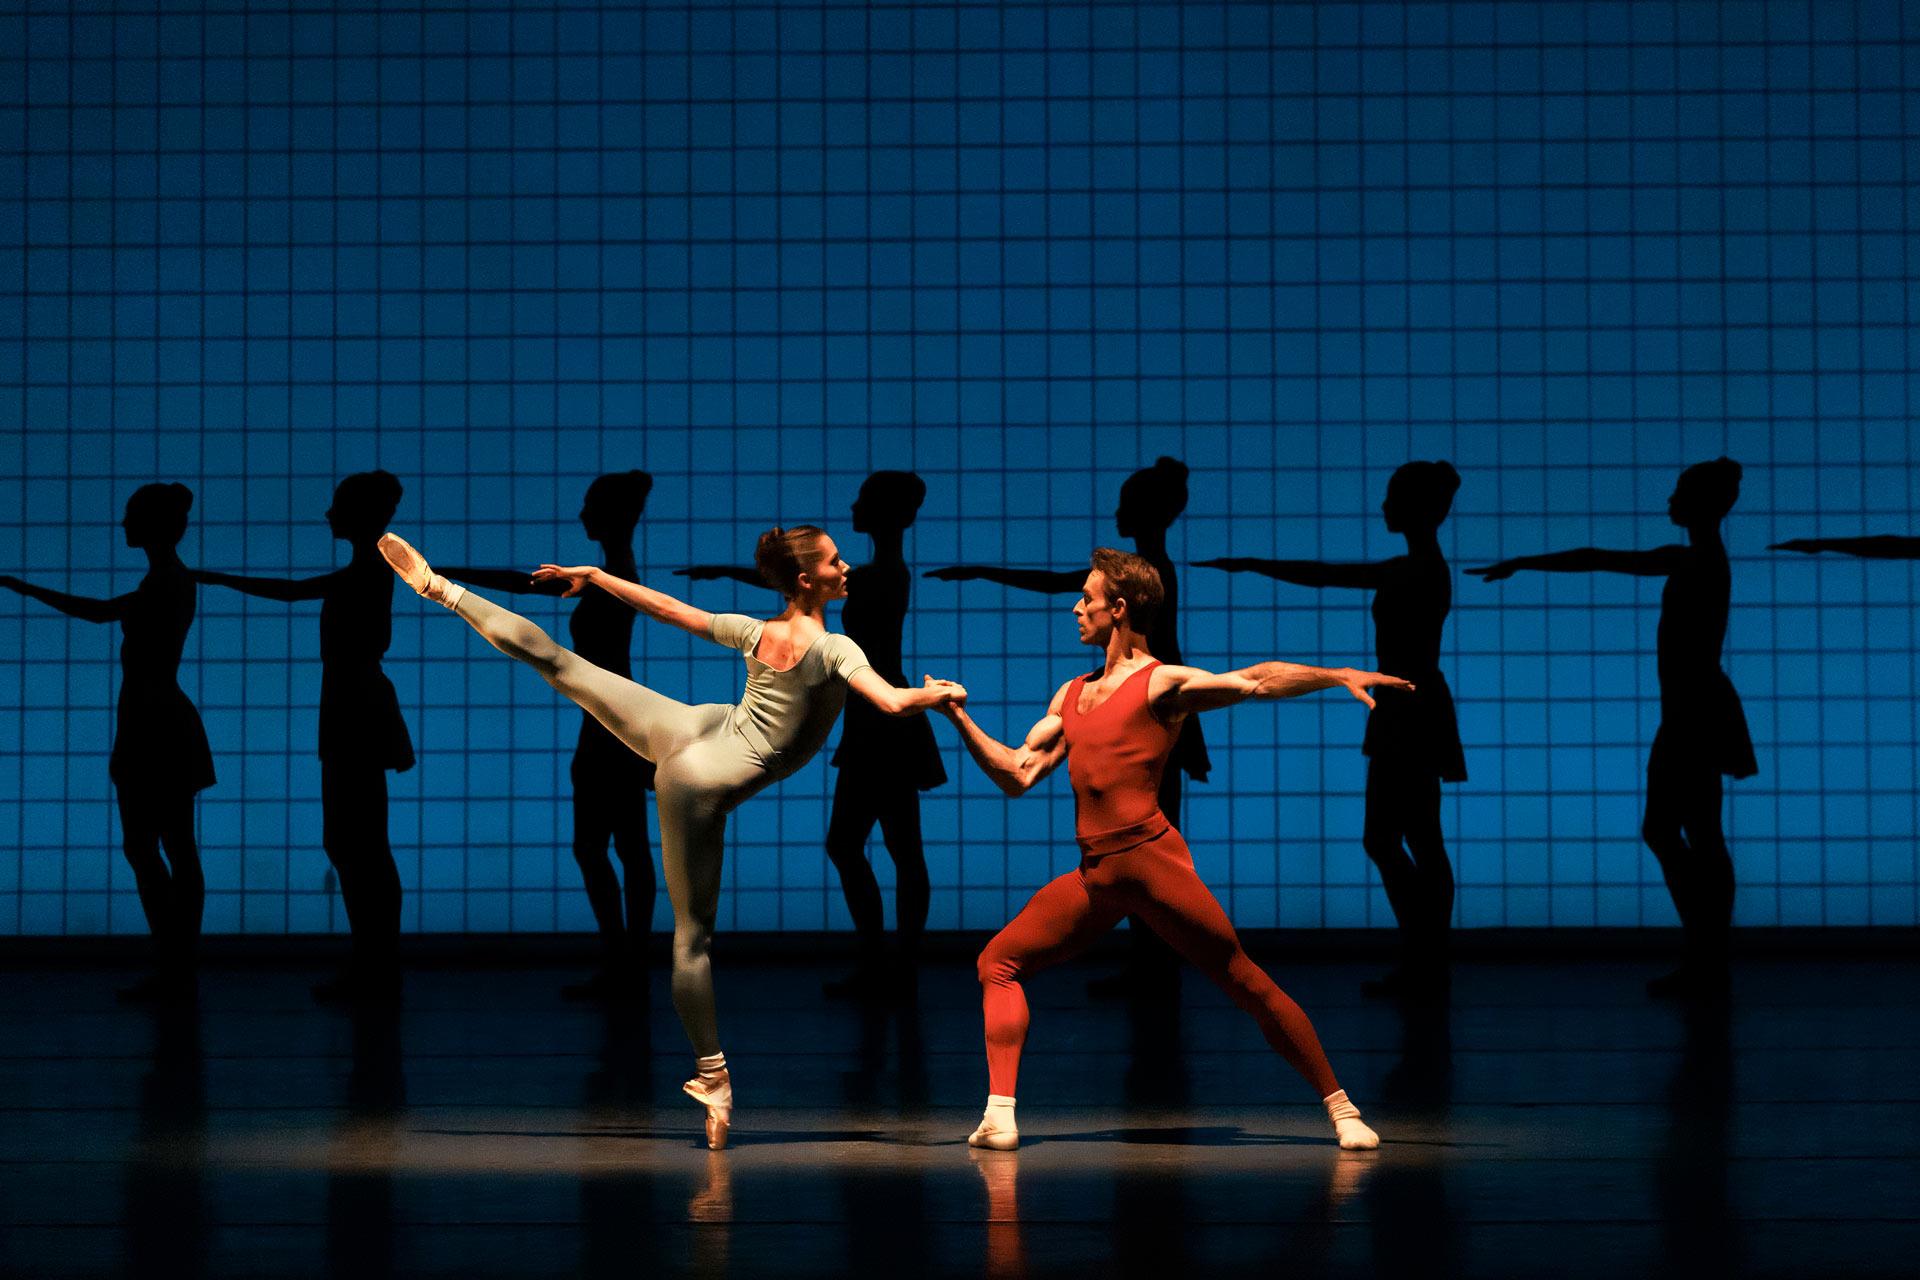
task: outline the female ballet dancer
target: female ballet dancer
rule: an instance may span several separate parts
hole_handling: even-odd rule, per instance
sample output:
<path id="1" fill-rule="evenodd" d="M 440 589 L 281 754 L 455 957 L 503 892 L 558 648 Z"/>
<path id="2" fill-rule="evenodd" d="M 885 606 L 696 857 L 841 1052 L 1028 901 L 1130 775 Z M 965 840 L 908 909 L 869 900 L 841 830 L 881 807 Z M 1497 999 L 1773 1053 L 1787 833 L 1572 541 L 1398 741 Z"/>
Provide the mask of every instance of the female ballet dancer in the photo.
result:
<path id="1" fill-rule="evenodd" d="M 352 962 L 343 974 L 312 989 L 317 1001 L 390 998 L 398 991 L 402 888 L 389 837 L 387 771 L 406 772 L 416 763 L 411 740 L 394 687 L 380 666 L 391 641 L 392 580 L 374 546 L 403 496 L 400 480 L 382 469 L 348 476 L 339 483 L 326 516 L 332 535 L 351 547 L 349 564 L 328 574 L 297 580 L 243 576 L 200 570 L 196 580 L 279 602 L 321 601 L 319 623 L 322 676 L 319 713 L 323 850 L 336 873 L 352 939 Z"/>
<path id="2" fill-rule="evenodd" d="M 838 772 L 826 840 L 828 857 L 839 873 L 861 950 L 854 974 L 825 984 L 829 996 L 913 996 L 919 947 L 929 909 L 930 885 L 923 845 L 919 793 L 948 781 L 938 747 L 926 717 L 893 720 L 863 701 L 847 705 L 841 739 L 830 762 Z M 889 470 L 871 473 L 862 484 L 851 510 L 853 529 L 870 535 L 874 553 L 869 562 L 850 571 L 842 625 L 888 682 L 905 681 L 902 642 L 913 582 L 904 557 L 904 538 L 926 496 L 926 485 L 915 473 Z M 897 964 L 886 962 L 882 894 L 865 850 L 876 822 L 896 871 Z M 754 570 L 720 565 L 700 565 L 675 572 L 696 580 L 723 578 L 758 584 Z"/>
<path id="3" fill-rule="evenodd" d="M 1381 510 L 1388 530 L 1406 536 L 1407 554 L 1376 563 L 1341 564 L 1318 561 L 1224 558 L 1200 562 L 1199 567 L 1252 572 L 1303 586 L 1373 589 L 1372 607 L 1379 670 L 1414 681 L 1418 692 L 1389 692 L 1369 714 L 1362 749 L 1368 758 L 1363 845 L 1377 869 L 1401 933 L 1402 960 L 1385 978 L 1363 984 L 1368 994 L 1413 996 L 1443 990 L 1447 984 L 1447 946 L 1455 883 L 1441 829 L 1441 782 L 1465 782 L 1467 775 L 1452 695 L 1439 666 L 1442 629 L 1450 609 L 1452 579 L 1438 540 L 1438 528 L 1448 514 L 1461 478 L 1447 461 L 1405 463 L 1392 474 Z"/>
<path id="4" fill-rule="evenodd" d="M 1013 748 L 992 738 L 972 720 L 959 699 L 942 706 L 979 767 L 1010 797 L 1024 794 L 1065 760 L 1074 792 L 1080 866 L 1042 887 L 979 956 L 990 1092 L 985 1113 L 968 1145 L 1008 1151 L 1018 1146 L 1014 1091 L 1030 1017 L 1020 978 L 1079 953 L 1129 913 L 1146 923 L 1254 1017 L 1270 1045 L 1315 1087 L 1344 1149 L 1372 1149 L 1380 1140 L 1341 1088 L 1306 1014 L 1244 952 L 1229 919 L 1198 876 L 1185 841 L 1158 804 L 1158 787 L 1185 718 L 1246 700 L 1286 698 L 1340 686 L 1372 708 L 1371 688 L 1413 690 L 1406 680 L 1378 673 L 1271 661 L 1221 675 L 1157 661 L 1144 641 L 1162 597 L 1157 570 L 1139 555 L 1097 548 L 1073 611 L 1081 643 L 1103 649 L 1103 667 L 1062 685 L 1021 745 Z"/>
<path id="5" fill-rule="evenodd" d="M 1681 966 L 1648 984 L 1649 994 L 1662 997 L 1718 994 L 1727 987 L 1729 937 L 1735 890 L 1734 868 L 1722 829 L 1722 775 L 1745 779 L 1759 771 L 1740 699 L 1720 662 L 1729 615 L 1731 571 L 1719 528 L 1738 498 L 1742 467 L 1725 456 L 1684 469 L 1667 504 L 1671 522 L 1687 531 L 1688 543 L 1640 551 L 1586 549 L 1514 558 L 1469 571 L 1489 582 L 1502 581 L 1521 569 L 1561 572 L 1606 572 L 1665 577 L 1657 633 L 1657 666 L 1662 718 L 1649 754 L 1642 837 L 1659 862 L 1683 927 L 1685 950 Z"/>
<path id="6" fill-rule="evenodd" d="M 562 987 L 563 996 L 579 999 L 607 999 L 629 994 L 645 996 L 645 946 L 653 918 L 656 884 L 645 809 L 631 801 L 654 786 L 655 766 L 615 738 L 589 713 L 585 712 L 570 769 L 574 820 L 573 850 L 603 946 L 602 966 L 592 977 Z M 647 471 L 631 470 L 600 475 L 588 486 L 579 515 L 586 536 L 601 545 L 606 573 L 629 580 L 638 577 L 632 542 L 654 480 Z M 631 678 L 631 643 L 635 613 L 603 592 L 584 593 L 567 619 L 573 651 L 590 663 L 623 678 Z M 564 578 L 533 582 L 524 570 L 448 567 L 442 576 L 489 590 L 558 596 L 570 585 Z M 617 873 L 608 855 L 609 843 L 621 866 Z"/>
<path id="7" fill-rule="evenodd" d="M 184 999 L 192 997 L 194 955 L 203 916 L 205 885 L 195 834 L 194 796 L 216 782 L 209 742 L 197 709 L 178 683 L 178 669 L 196 610 L 196 585 L 176 551 L 186 529 L 194 495 L 179 483 L 152 483 L 137 488 L 127 501 L 123 522 L 126 545 L 145 552 L 150 569 L 133 592 L 108 599 L 81 597 L 38 587 L 11 576 L 0 577 L 0 584 L 85 622 L 122 624 L 124 638 L 120 653 L 122 676 L 109 764 L 122 824 L 123 847 L 155 945 L 156 973 L 119 993 L 127 1001 Z"/>
<path id="8" fill-rule="evenodd" d="M 1152 466 L 1132 472 L 1122 484 L 1115 513 L 1116 533 L 1133 541 L 1137 553 L 1155 567 L 1164 596 L 1145 637 L 1149 653 L 1163 662 L 1179 665 L 1183 660 L 1178 637 L 1179 598 L 1178 581 L 1167 546 L 1168 531 L 1188 505 L 1188 468 L 1182 461 L 1162 455 Z M 1129 917 L 1128 959 L 1123 971 L 1088 983 L 1089 994 L 1139 999 L 1152 995 L 1170 996 L 1177 981 L 1177 958 L 1140 918 Z M 1160 777 L 1158 806 L 1176 826 L 1180 821 L 1183 777 L 1204 783 L 1212 767 L 1200 722 L 1190 717 L 1183 723 L 1167 768 Z M 924 576 L 947 581 L 982 580 L 1029 591 L 1078 596 L 1086 574 L 1081 570 L 1054 571 L 963 565 L 931 570 Z"/>
<path id="9" fill-rule="evenodd" d="M 737 651 L 748 665 L 746 685 L 740 703 L 689 706 L 595 666 L 551 640 L 539 627 L 435 573 L 417 551 L 392 533 L 381 538 L 380 548 L 397 573 L 419 594 L 455 611 L 497 649 L 532 666 L 550 685 L 583 707 L 632 750 L 654 762 L 664 873 L 675 916 L 672 987 L 674 1005 L 697 1055 L 697 1075 L 682 1088 L 705 1107 L 708 1147 L 723 1149 L 730 1129 L 732 1094 L 714 1008 L 709 951 L 717 910 L 726 815 L 749 796 L 799 770 L 823 744 L 851 689 L 890 715 L 907 715 L 965 700 L 965 689 L 944 680 L 913 690 L 895 688 L 875 673 L 856 643 L 824 628 L 825 604 L 844 597 L 848 569 L 832 539 L 815 526 L 769 529 L 758 540 L 754 557 L 768 585 L 783 594 L 787 607 L 767 622 L 736 614 L 714 614 L 596 567 L 544 564 L 532 575 L 537 581 L 566 580 L 568 597 L 594 585 L 650 617 Z"/>

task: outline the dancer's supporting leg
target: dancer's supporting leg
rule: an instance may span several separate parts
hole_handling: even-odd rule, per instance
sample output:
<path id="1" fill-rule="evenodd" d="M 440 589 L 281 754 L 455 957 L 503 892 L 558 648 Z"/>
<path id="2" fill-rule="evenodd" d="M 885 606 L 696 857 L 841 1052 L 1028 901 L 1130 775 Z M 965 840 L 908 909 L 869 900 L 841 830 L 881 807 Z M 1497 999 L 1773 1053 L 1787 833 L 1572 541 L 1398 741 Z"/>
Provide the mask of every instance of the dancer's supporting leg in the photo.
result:
<path id="1" fill-rule="evenodd" d="M 123 853 L 135 877 L 136 890 L 153 939 L 157 973 L 120 993 L 123 999 L 137 1001 L 178 992 L 191 984 L 204 906 L 205 884 L 194 829 L 194 796 L 190 793 L 155 793 L 131 784 L 116 784 L 116 797 L 122 825 Z"/>
<path id="2" fill-rule="evenodd" d="M 1440 826 L 1440 782 L 1437 775 L 1389 759 L 1375 758 L 1368 765 L 1363 846 L 1375 865 L 1399 927 L 1401 952 L 1400 964 L 1385 978 L 1362 985 L 1369 994 L 1402 995 L 1446 987 L 1446 954 L 1455 884 Z"/>
<path id="3" fill-rule="evenodd" d="M 1653 995 L 1711 994 L 1726 986 L 1728 943 L 1735 886 L 1734 869 L 1721 826 L 1722 781 L 1717 771 L 1671 760 L 1657 749 L 1648 769 L 1647 805 L 1642 828 L 1643 839 L 1657 858 L 1683 926 L 1684 950 L 1682 967 L 1648 984 Z"/>

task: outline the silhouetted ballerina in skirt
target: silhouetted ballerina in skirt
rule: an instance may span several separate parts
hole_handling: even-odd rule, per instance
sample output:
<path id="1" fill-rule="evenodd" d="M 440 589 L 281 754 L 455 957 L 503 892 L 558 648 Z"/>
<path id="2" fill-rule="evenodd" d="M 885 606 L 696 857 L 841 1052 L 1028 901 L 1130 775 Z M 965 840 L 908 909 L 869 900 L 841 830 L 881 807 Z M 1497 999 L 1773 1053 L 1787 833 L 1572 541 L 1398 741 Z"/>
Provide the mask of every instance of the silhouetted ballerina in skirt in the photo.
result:
<path id="1" fill-rule="evenodd" d="M 1511 559 L 1470 571 L 1493 583 L 1523 568 L 1557 572 L 1606 572 L 1665 577 L 1657 635 L 1661 722 L 1649 756 L 1643 838 L 1658 860 L 1684 929 L 1685 951 L 1682 966 L 1648 984 L 1655 996 L 1713 995 L 1725 990 L 1736 876 L 1722 828 L 1722 775 L 1745 779 L 1758 772 L 1748 726 L 1737 692 L 1720 665 L 1730 606 L 1731 573 L 1719 526 L 1737 501 L 1742 470 L 1738 463 L 1724 457 L 1685 468 L 1667 504 L 1671 522 L 1687 530 L 1688 543 L 1640 551 L 1585 549 Z"/>
<path id="2" fill-rule="evenodd" d="M 929 906 L 930 884 L 923 844 L 919 792 L 941 786 L 948 778 L 927 718 L 892 718 L 858 698 L 845 706 L 841 740 L 830 762 L 838 770 L 826 850 L 839 875 L 860 944 L 860 965 L 851 977 L 826 984 L 828 994 L 856 996 L 911 995 Z M 904 538 L 925 498 L 926 484 L 912 472 L 878 471 L 866 478 L 851 509 L 853 529 L 871 536 L 872 559 L 850 571 L 841 625 L 886 680 L 904 686 L 903 630 L 910 603 L 912 575 L 904 557 Z M 897 964 L 887 964 L 881 891 L 866 854 L 867 841 L 877 822 L 896 871 Z M 702 565 L 677 572 L 697 580 L 724 577 L 754 585 L 764 585 L 754 568 Z"/>
<path id="3" fill-rule="evenodd" d="M 1167 532 L 1188 504 L 1188 468 L 1183 462 L 1163 455 L 1151 466 L 1132 473 L 1122 484 L 1115 516 L 1117 534 L 1134 542 L 1136 553 L 1151 563 L 1159 574 L 1165 596 L 1146 638 L 1150 655 L 1171 666 L 1183 663 L 1178 637 L 1178 579 L 1167 549 Z M 1134 996 L 1169 987 L 1177 982 L 1179 959 L 1142 921 L 1129 917 L 1129 972 L 1088 984 L 1094 994 Z M 1086 577 L 1085 567 L 1059 571 L 963 565 L 930 570 L 925 576 L 945 581 L 985 581 L 1039 593 L 1079 595 Z M 1179 826 L 1183 776 L 1204 783 L 1212 767 L 1198 717 L 1186 718 L 1159 787 L 1159 806 L 1172 824 Z"/>
<path id="4" fill-rule="evenodd" d="M 574 854 L 604 948 L 601 969 L 586 980 L 565 986 L 562 993 L 575 999 L 603 999 L 645 994 L 646 941 L 651 931 L 657 888 L 645 806 L 634 801 L 653 788 L 656 766 L 623 744 L 584 710 L 570 773 L 573 788 Z M 639 577 L 633 546 L 634 533 L 653 486 L 653 477 L 640 469 L 601 475 L 588 486 L 579 516 L 586 537 L 602 546 L 603 569 L 617 577 L 633 581 Z M 631 680 L 631 646 L 636 612 L 603 591 L 579 594 L 567 623 L 573 651 L 599 668 Z M 452 567 L 444 575 L 486 589 L 561 597 L 570 585 L 564 580 L 533 581 L 525 570 Z M 621 866 L 617 872 L 609 855 L 610 845 Z"/>
<path id="5" fill-rule="evenodd" d="M 203 570 L 194 575 L 203 583 L 230 588 L 251 596 L 289 603 L 319 600 L 321 680 L 318 733 L 321 774 L 322 846 L 336 874 L 352 937 L 353 959 L 342 975 L 313 987 L 314 998 L 325 1001 L 388 997 L 397 990 L 403 891 L 389 836 L 387 771 L 406 772 L 416 759 L 395 689 L 381 665 L 391 642 L 393 575 L 374 546 L 402 499 L 402 482 L 383 469 L 348 475 L 338 484 L 326 517 L 331 534 L 351 547 L 349 563 L 329 573 L 301 579 L 253 577 Z"/>
<path id="6" fill-rule="evenodd" d="M 1200 567 L 1252 572 L 1302 586 L 1371 589 L 1379 671 L 1414 681 L 1415 692 L 1386 689 L 1369 715 L 1363 746 L 1368 762 L 1363 845 L 1378 871 L 1401 933 L 1402 962 L 1384 978 L 1364 985 L 1369 994 L 1406 995 L 1435 992 L 1447 984 L 1447 947 L 1455 885 L 1441 827 L 1441 782 L 1465 782 L 1467 774 L 1452 695 L 1439 665 L 1442 634 L 1451 603 L 1451 575 L 1438 540 L 1438 528 L 1448 515 L 1461 479 L 1449 462 L 1407 462 L 1392 474 L 1381 509 L 1388 531 L 1405 535 L 1408 553 L 1376 563 L 1339 564 L 1318 561 L 1224 558 L 1200 562 Z"/>
<path id="7" fill-rule="evenodd" d="M 155 483 L 138 487 L 126 504 L 123 526 L 127 546 L 145 552 L 150 568 L 133 592 L 108 599 L 75 596 L 32 585 L 11 576 L 0 577 L 2 585 L 85 622 L 122 624 L 124 638 L 120 653 L 122 676 L 109 766 L 121 817 L 124 855 L 134 873 L 139 899 L 155 943 L 156 972 L 119 994 L 128 1001 L 192 997 L 194 954 L 201 927 L 206 888 L 195 833 L 194 797 L 216 781 L 210 747 L 198 710 L 178 683 L 178 670 L 196 609 L 196 583 L 176 552 L 194 499 L 189 488 L 177 483 Z"/>

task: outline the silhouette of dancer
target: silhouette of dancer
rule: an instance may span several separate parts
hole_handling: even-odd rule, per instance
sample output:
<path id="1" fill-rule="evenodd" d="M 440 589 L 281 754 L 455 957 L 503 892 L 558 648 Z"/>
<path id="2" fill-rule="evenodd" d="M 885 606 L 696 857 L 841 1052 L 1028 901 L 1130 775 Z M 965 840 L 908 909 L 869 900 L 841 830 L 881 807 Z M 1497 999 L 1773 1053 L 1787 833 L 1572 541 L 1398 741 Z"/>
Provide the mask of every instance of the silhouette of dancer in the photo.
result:
<path id="1" fill-rule="evenodd" d="M 1907 560 L 1920 559 L 1920 537 L 1896 535 L 1874 535 L 1861 537 L 1794 539 L 1771 545 L 1769 550 L 1788 551 L 1810 554 L 1830 551 L 1868 559 Z"/>
<path id="2" fill-rule="evenodd" d="M 1710 995 L 1725 990 L 1735 879 L 1721 821 L 1722 775 L 1745 779 L 1759 771 L 1739 696 L 1719 664 L 1729 614 L 1731 573 L 1719 526 L 1737 500 L 1742 470 L 1738 463 L 1723 457 L 1684 469 L 1667 504 L 1670 520 L 1688 533 L 1688 543 L 1640 551 L 1585 549 L 1516 558 L 1469 571 L 1492 583 L 1522 569 L 1558 572 L 1606 572 L 1665 577 L 1657 635 L 1657 662 L 1662 718 L 1650 752 L 1642 837 L 1659 862 L 1683 926 L 1685 949 L 1682 965 L 1648 984 L 1655 996 Z"/>
<path id="3" fill-rule="evenodd" d="M 198 711 L 178 683 L 178 668 L 196 609 L 196 586 L 177 552 L 193 501 L 191 490 L 174 482 L 139 486 L 126 503 L 123 526 L 127 546 L 144 551 L 151 567 L 133 592 L 107 599 L 76 596 L 33 585 L 11 576 L 0 577 L 0 584 L 82 621 L 121 624 L 124 638 L 120 653 L 122 676 L 109 766 L 121 818 L 124 854 L 134 874 L 139 899 L 155 944 L 156 972 L 119 994 L 129 1001 L 192 997 L 194 954 L 201 927 L 206 888 L 195 833 L 194 796 L 216 782 L 210 746 Z"/>
<path id="4" fill-rule="evenodd" d="M 568 597 L 594 585 L 654 618 L 736 651 L 747 663 L 747 684 L 739 704 L 686 705 L 597 667 L 553 642 L 539 627 L 435 573 L 417 551 L 392 533 L 380 538 L 381 552 L 415 591 L 455 612 L 494 647 L 534 668 L 550 685 L 586 709 L 631 749 L 655 762 L 663 868 L 675 916 L 673 1001 L 697 1056 L 697 1075 L 682 1088 L 705 1107 L 709 1148 L 723 1149 L 730 1129 L 731 1087 L 717 1027 L 709 955 L 717 910 L 726 816 L 745 799 L 805 766 L 828 736 L 850 689 L 892 714 L 907 715 L 966 698 L 964 688 L 947 681 L 908 691 L 885 683 L 850 638 L 825 630 L 824 605 L 845 595 L 848 568 L 828 534 L 811 525 L 762 533 L 754 556 L 768 585 L 782 593 L 786 608 L 772 621 L 708 612 L 595 567 L 541 565 L 535 580 L 565 579 Z"/>
<path id="5" fill-rule="evenodd" d="M 589 999 L 646 994 L 644 968 L 657 888 L 644 806 L 632 801 L 654 786 L 655 766 L 619 741 L 585 711 L 571 767 L 574 823 L 573 851 L 603 945 L 602 967 L 591 978 L 562 988 L 567 997 Z M 578 517 L 588 538 L 601 545 L 605 572 L 631 581 L 639 575 L 631 542 L 654 482 L 649 472 L 631 470 L 601 475 L 589 485 Z M 567 623 L 574 652 L 594 665 L 623 678 L 631 678 L 631 647 L 635 612 L 604 592 L 582 594 Z M 443 576 L 488 589 L 560 597 L 569 585 L 562 579 L 533 582 L 524 570 L 449 567 Z M 609 844 L 621 865 L 617 873 L 608 855 Z"/>
<path id="6" fill-rule="evenodd" d="M 1122 484 L 1115 516 L 1117 534 L 1134 542 L 1136 552 L 1154 566 L 1165 596 L 1145 638 L 1149 653 L 1166 663 L 1176 665 L 1183 661 L 1178 639 L 1178 579 L 1167 551 L 1167 532 L 1188 504 L 1187 466 L 1178 460 L 1161 455 L 1152 466 L 1133 472 Z M 1178 980 L 1178 959 L 1142 920 L 1130 916 L 1127 971 L 1089 984 L 1090 994 L 1140 996 L 1167 992 Z M 1173 824 L 1179 824 L 1183 776 L 1204 783 L 1211 769 L 1210 759 L 1198 718 L 1187 717 L 1159 785 L 1159 806 Z M 1079 595 L 1086 576 L 1084 570 L 1050 571 L 963 565 L 931 570 L 926 576 L 946 581 L 982 580 L 1033 592 Z"/>
<path id="7" fill-rule="evenodd" d="M 1442 632 L 1450 608 L 1452 580 L 1436 532 L 1448 514 L 1461 479 L 1449 462 L 1408 462 L 1394 471 L 1381 509 L 1388 531 L 1405 535 L 1408 553 L 1376 563 L 1340 564 L 1317 561 L 1222 558 L 1200 562 L 1200 567 L 1252 572 L 1302 586 L 1359 588 L 1375 591 L 1372 606 L 1379 670 L 1416 682 L 1417 692 L 1388 691 L 1369 715 L 1363 746 L 1368 762 L 1363 845 L 1377 869 L 1400 930 L 1403 955 L 1398 966 L 1382 979 L 1364 985 L 1370 994 L 1412 994 L 1444 985 L 1454 883 L 1440 822 L 1441 782 L 1465 782 L 1467 775 L 1451 691 L 1438 665 Z"/>
<path id="8" fill-rule="evenodd" d="M 927 718 L 891 718 L 863 699 L 847 704 L 841 740 L 830 762 L 838 771 L 826 843 L 828 855 L 839 874 L 860 945 L 860 965 L 849 978 L 825 984 L 829 995 L 911 995 L 931 896 L 923 843 L 919 794 L 948 780 Z M 851 509 L 853 529 L 870 535 L 874 552 L 869 563 L 850 570 L 842 622 L 845 633 L 861 647 L 882 679 L 904 685 L 903 630 L 911 595 L 911 574 L 904 557 L 904 539 L 926 495 L 925 483 L 912 472 L 878 471 L 866 478 Z M 877 822 L 896 871 L 897 963 L 887 965 L 881 890 L 866 855 L 867 841 Z M 676 572 L 695 580 L 723 577 L 764 586 L 753 570 L 730 566 L 696 566 Z"/>
<path id="9" fill-rule="evenodd" d="M 374 545 L 394 514 L 402 495 L 401 481 L 383 469 L 349 475 L 338 484 L 326 517 L 332 536 L 350 544 L 350 562 L 335 571 L 303 579 L 264 578 L 201 570 L 194 575 L 202 583 L 230 588 L 254 597 L 290 603 L 319 600 L 321 680 L 318 753 L 321 763 L 322 846 L 337 876 L 352 938 L 352 960 L 343 974 L 313 987 L 314 998 L 324 1001 L 390 997 L 397 991 L 403 889 L 389 839 L 387 771 L 406 772 L 416 760 L 396 692 L 380 665 L 391 641 L 393 578 Z"/>
<path id="10" fill-rule="evenodd" d="M 1267 662 L 1223 674 L 1161 663 L 1149 654 L 1144 638 L 1162 593 L 1152 564 L 1135 554 L 1097 548 L 1073 611 L 1081 643 L 1103 649 L 1103 666 L 1058 687 L 1045 713 L 1016 748 L 995 740 L 974 722 L 957 699 L 939 710 L 955 724 L 976 764 L 1010 797 L 1024 794 L 1065 761 L 1075 797 L 1080 866 L 1043 886 L 979 956 L 990 1090 L 986 1112 L 968 1144 L 1007 1151 L 1018 1145 L 1014 1090 L 1030 1017 L 1021 978 L 1076 955 L 1129 913 L 1145 920 L 1252 1016 L 1270 1044 L 1317 1089 L 1344 1149 L 1371 1149 L 1379 1140 L 1341 1089 L 1307 1016 L 1245 953 L 1228 918 L 1198 876 L 1187 844 L 1157 805 L 1158 785 L 1186 717 L 1248 700 L 1285 698 L 1341 686 L 1371 708 L 1370 687 L 1409 687 L 1405 680 L 1373 672 Z"/>

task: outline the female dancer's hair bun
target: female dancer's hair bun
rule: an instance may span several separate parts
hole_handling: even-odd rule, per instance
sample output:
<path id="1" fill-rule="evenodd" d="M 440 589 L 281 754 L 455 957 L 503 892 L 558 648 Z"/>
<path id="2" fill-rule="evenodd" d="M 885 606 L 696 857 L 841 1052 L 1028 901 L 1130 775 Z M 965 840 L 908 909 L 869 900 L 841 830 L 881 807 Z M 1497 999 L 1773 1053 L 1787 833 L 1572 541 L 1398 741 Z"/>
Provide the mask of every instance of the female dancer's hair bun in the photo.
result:
<path id="1" fill-rule="evenodd" d="M 1135 509 L 1157 526 L 1166 528 L 1184 511 L 1188 503 L 1188 466 L 1180 460 L 1162 455 L 1150 467 L 1135 471 L 1121 485 L 1121 503 Z"/>
<path id="2" fill-rule="evenodd" d="M 347 475 L 337 486 L 335 501 L 357 514 L 365 516 L 368 523 L 383 528 L 391 521 L 403 495 L 403 487 L 396 475 L 381 469 Z"/>
<path id="3" fill-rule="evenodd" d="M 1686 468 L 1680 476 L 1680 484 L 1692 488 L 1702 503 L 1703 513 L 1724 519 L 1738 500 L 1743 471 L 1741 464 L 1724 456 L 1712 460 L 1694 464 Z"/>
<path id="4" fill-rule="evenodd" d="M 826 532 L 812 524 L 786 528 L 777 526 L 762 533 L 757 540 L 754 556 L 756 569 L 768 586 L 789 598 L 798 592 L 798 576 L 809 567 L 814 549 Z"/>
<path id="5" fill-rule="evenodd" d="M 1397 468 L 1388 481 L 1389 494 L 1400 509 L 1402 518 L 1415 527 L 1437 528 L 1449 514 L 1454 497 L 1461 485 L 1461 479 L 1456 469 L 1446 460 L 1431 461 L 1410 461 Z"/>

